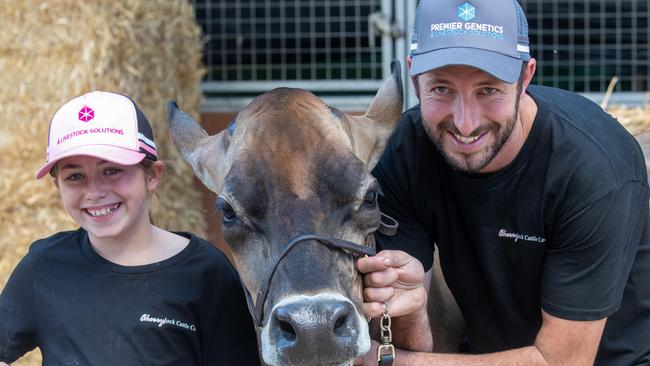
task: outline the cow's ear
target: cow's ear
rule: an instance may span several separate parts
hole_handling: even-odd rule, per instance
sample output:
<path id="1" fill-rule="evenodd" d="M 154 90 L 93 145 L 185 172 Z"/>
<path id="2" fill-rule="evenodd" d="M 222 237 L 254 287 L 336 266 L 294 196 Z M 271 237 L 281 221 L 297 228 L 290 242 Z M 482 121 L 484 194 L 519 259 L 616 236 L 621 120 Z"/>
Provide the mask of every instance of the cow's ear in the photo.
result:
<path id="1" fill-rule="evenodd" d="M 188 114 L 180 110 L 174 101 L 169 101 L 168 106 L 168 123 L 169 133 L 172 141 L 183 157 L 192 167 L 196 175 L 208 189 L 218 194 L 223 186 L 223 180 L 230 167 L 228 149 L 230 142 L 229 128 L 215 135 L 211 136 Z"/>
<path id="2" fill-rule="evenodd" d="M 361 160 L 365 162 L 369 170 L 375 166 L 379 159 L 394 128 L 398 122 L 403 108 L 403 91 L 401 73 L 401 69 L 399 61 L 393 60 L 391 64 L 392 75 L 385 80 L 373 100 L 365 115 L 361 116 L 347 115 L 350 125 L 350 130 L 354 136 L 356 142 L 354 147 L 355 153 Z"/>

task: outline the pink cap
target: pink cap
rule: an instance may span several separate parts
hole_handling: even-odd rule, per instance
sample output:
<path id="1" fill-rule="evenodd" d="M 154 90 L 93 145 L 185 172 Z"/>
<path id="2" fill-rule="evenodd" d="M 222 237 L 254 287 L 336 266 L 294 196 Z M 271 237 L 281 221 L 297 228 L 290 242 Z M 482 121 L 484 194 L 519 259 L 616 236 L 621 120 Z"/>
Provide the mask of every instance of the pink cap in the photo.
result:
<path id="1" fill-rule="evenodd" d="M 123 165 L 133 165 L 138 163 L 146 157 L 157 161 L 157 154 L 152 131 L 149 123 L 144 115 L 129 97 L 119 94 L 107 92 L 95 91 L 75 98 L 64 104 L 54 115 L 50 123 L 46 163 L 35 173 L 38 180 L 47 174 L 60 159 L 80 155 L 91 156 Z"/>

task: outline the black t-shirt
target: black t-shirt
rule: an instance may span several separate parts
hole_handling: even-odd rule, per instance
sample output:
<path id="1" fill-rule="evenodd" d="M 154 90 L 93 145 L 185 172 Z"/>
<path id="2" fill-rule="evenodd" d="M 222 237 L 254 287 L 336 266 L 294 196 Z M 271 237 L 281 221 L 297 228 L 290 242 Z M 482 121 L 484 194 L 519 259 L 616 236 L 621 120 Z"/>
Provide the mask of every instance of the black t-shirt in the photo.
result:
<path id="1" fill-rule="evenodd" d="M 596 320 L 609 316 L 596 363 L 609 366 L 650 362 L 650 249 L 648 217 L 648 186 L 643 155 L 636 141 L 622 126 L 595 104 L 573 93 L 553 88 L 531 86 L 528 91 L 538 105 L 538 112 L 529 135 L 518 155 L 506 168 L 490 175 L 468 175 L 451 169 L 423 130 L 419 106 L 405 112 L 374 173 L 385 195 L 379 199 L 382 211 L 396 218 L 401 225 L 395 237 L 377 236 L 380 248 L 405 250 L 422 261 L 426 270 L 432 266 L 433 242 L 439 247 L 442 271 L 468 325 L 468 337 L 472 352 L 485 353 L 531 345 L 541 325 L 541 309 L 557 317 L 574 320 Z"/>
<path id="2" fill-rule="evenodd" d="M 162 365 L 259 365 L 256 337 L 238 276 L 223 254 L 207 242 L 189 233 L 178 233 L 190 239 L 189 245 L 176 255 L 157 263 L 139 266 L 121 266 L 105 260 L 93 250 L 84 229 L 60 233 L 33 243 L 28 253 L 17 266 L 0 296 L 0 361 L 11 362 L 36 347 L 40 347 L 44 365 L 121 365 L 125 366 Z"/>

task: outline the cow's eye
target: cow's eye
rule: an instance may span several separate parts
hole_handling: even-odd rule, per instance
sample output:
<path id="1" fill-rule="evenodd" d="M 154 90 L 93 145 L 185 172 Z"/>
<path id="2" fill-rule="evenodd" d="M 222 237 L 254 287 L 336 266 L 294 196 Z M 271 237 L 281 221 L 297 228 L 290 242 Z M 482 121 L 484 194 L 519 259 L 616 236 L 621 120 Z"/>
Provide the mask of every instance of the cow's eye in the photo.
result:
<path id="1" fill-rule="evenodd" d="M 378 191 L 377 191 L 373 189 L 367 191 L 364 197 L 363 203 L 363 207 L 367 209 L 374 209 L 377 207 L 377 203 Z"/>
<path id="2" fill-rule="evenodd" d="M 230 203 L 229 203 L 225 200 L 221 198 L 218 198 L 216 202 L 215 208 L 221 210 L 224 222 L 228 222 L 233 221 L 237 219 L 237 215 Z"/>

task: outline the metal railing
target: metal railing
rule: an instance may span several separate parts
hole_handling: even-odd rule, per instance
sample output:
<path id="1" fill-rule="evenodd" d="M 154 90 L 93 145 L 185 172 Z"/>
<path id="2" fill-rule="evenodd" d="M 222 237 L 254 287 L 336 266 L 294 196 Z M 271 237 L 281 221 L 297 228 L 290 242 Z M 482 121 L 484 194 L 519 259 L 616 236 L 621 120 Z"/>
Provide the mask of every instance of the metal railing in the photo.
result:
<path id="1" fill-rule="evenodd" d="M 279 86 L 293 86 L 344 99 L 341 95 L 368 94 L 376 90 L 387 70 L 387 64 L 392 57 L 403 58 L 402 46 L 407 45 L 411 29 L 401 26 L 405 36 L 389 37 L 375 30 L 371 24 L 385 25 L 396 19 L 397 24 L 412 24 L 416 0 L 193 0 L 198 20 L 208 40 L 205 50 L 204 61 L 209 70 L 203 86 L 208 99 L 246 97 Z M 619 80 L 614 90 L 617 95 L 626 94 L 626 100 L 641 100 L 644 92 L 650 89 L 650 0 L 520 0 L 529 20 L 532 53 L 539 63 L 534 83 L 558 87 L 588 94 L 598 98 L 599 93 L 603 93 L 614 76 Z M 406 104 L 414 104 L 412 96 Z"/>

